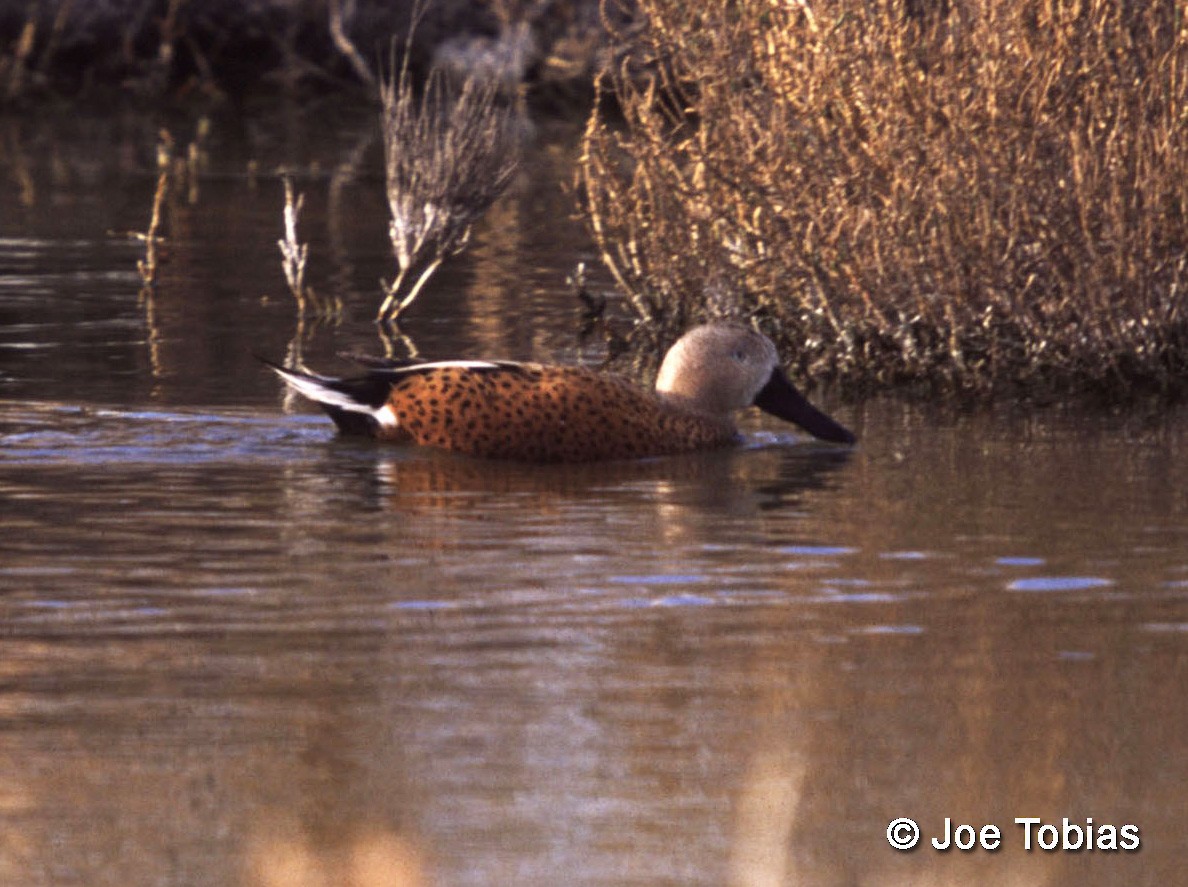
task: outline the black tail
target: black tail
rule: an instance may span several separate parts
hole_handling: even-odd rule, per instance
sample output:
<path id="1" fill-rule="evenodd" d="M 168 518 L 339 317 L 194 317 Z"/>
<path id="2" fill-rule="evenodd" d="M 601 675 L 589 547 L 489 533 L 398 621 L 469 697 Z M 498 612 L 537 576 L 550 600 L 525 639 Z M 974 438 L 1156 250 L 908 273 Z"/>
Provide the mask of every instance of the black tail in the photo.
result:
<path id="1" fill-rule="evenodd" d="M 384 408 L 391 391 L 391 377 L 377 373 L 370 373 L 360 377 L 344 379 L 323 376 L 286 367 L 256 354 L 259 360 L 279 375 L 288 386 L 319 404 L 343 434 L 374 436 L 386 417 Z"/>

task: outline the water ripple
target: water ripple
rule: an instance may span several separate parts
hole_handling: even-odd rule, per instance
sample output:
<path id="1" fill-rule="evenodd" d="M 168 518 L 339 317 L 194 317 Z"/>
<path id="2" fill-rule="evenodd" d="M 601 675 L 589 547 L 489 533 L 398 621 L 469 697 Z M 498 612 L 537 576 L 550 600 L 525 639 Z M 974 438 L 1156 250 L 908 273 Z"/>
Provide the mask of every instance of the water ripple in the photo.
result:
<path id="1" fill-rule="evenodd" d="M 1007 587 L 1009 591 L 1032 592 L 1053 592 L 1076 591 L 1107 587 L 1114 585 L 1113 580 L 1101 577 L 1085 576 L 1049 576 L 1025 578 L 1013 581 Z"/>

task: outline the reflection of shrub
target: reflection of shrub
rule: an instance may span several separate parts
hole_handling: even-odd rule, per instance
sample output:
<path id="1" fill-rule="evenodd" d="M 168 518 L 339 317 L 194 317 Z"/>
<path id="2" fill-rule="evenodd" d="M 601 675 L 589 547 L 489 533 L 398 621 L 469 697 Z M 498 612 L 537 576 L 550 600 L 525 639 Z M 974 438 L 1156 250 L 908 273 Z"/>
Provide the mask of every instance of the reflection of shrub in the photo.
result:
<path id="1" fill-rule="evenodd" d="M 685 322 L 731 292 L 726 310 L 756 313 L 799 357 L 806 374 L 874 385 L 924 380 L 978 391 L 1011 383 L 1171 389 L 1188 383 L 1188 35 L 1169 2 L 1125 4 L 1112 0 L 954 0 L 947 14 L 921 14 L 898 2 L 736 0 L 731 3 L 640 0 L 640 27 L 629 39 L 629 57 L 614 84 L 627 124 L 620 130 L 590 117 L 580 173 L 589 223 L 609 266 L 640 315 Z"/>

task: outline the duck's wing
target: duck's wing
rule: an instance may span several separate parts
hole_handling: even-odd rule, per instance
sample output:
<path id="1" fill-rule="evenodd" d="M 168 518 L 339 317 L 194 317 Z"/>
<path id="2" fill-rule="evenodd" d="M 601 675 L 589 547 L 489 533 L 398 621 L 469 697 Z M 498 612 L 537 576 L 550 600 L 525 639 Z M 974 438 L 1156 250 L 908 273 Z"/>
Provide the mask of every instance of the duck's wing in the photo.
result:
<path id="1" fill-rule="evenodd" d="M 397 358 L 376 356 L 356 351 L 341 351 L 336 354 L 341 358 L 362 367 L 370 369 L 398 369 L 413 366 L 424 361 L 412 358 Z"/>
<path id="2" fill-rule="evenodd" d="M 518 375 L 529 365 L 511 362 L 473 361 L 393 361 L 383 358 L 367 358 L 373 367 L 361 375 L 343 378 L 327 376 L 285 366 L 257 355 L 258 359 L 280 376 L 288 386 L 320 405 L 343 433 L 390 438 L 408 437 L 400 427 L 400 419 L 389 403 L 396 389 L 404 387 L 413 380 L 431 380 L 443 375 L 503 373 Z"/>
<path id="3" fill-rule="evenodd" d="M 725 445 L 736 439 L 733 424 L 672 410 L 651 393 L 620 377 L 586 368 L 494 363 L 483 367 L 448 365 L 408 374 L 393 386 L 387 407 L 393 411 L 398 426 L 416 443 L 476 456 L 532 462 L 579 462 L 639 458 Z"/>
<path id="4" fill-rule="evenodd" d="M 675 410 L 623 378 L 582 368 L 493 361 L 435 361 L 372 369 L 359 377 L 339 379 L 287 368 L 265 361 L 291 387 L 320 404 L 342 432 L 425 445 L 475 456 L 534 462 L 570 462 L 639 458 L 726 445 L 736 440 L 733 423 Z"/>
<path id="5" fill-rule="evenodd" d="M 490 369 L 528 367 L 537 365 L 513 361 L 453 360 L 434 361 L 417 358 L 399 358 L 371 355 L 355 351 L 338 352 L 339 357 L 370 370 L 392 370 L 402 372 L 416 372 L 446 367 L 458 367 L 481 370 Z M 272 365 L 270 361 L 264 360 L 267 364 Z"/>

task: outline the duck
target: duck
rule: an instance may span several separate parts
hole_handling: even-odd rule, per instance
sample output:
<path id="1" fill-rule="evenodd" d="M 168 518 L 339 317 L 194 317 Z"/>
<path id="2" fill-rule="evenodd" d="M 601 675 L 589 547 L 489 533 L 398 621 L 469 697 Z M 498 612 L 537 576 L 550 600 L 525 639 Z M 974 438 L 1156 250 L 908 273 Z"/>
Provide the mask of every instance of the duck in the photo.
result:
<path id="1" fill-rule="evenodd" d="M 342 434 L 437 448 L 474 457 L 542 463 L 569 463 L 648 458 L 729 447 L 741 442 L 735 415 L 752 406 L 794 424 L 820 440 L 849 446 L 856 442 L 855 434 L 811 404 L 794 386 L 780 365 L 777 349 L 768 336 L 742 324 L 718 321 L 697 326 L 678 339 L 663 358 L 652 392 L 644 390 L 626 377 L 586 367 L 493 360 L 399 360 L 355 358 L 366 367 L 361 374 L 339 379 L 263 360 L 289 387 L 320 405 Z"/>

